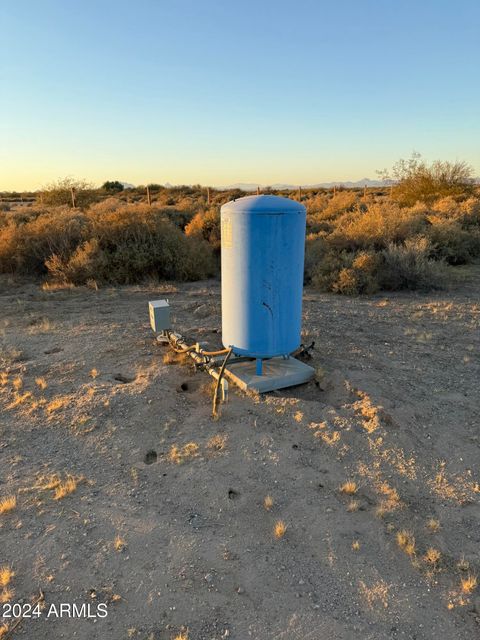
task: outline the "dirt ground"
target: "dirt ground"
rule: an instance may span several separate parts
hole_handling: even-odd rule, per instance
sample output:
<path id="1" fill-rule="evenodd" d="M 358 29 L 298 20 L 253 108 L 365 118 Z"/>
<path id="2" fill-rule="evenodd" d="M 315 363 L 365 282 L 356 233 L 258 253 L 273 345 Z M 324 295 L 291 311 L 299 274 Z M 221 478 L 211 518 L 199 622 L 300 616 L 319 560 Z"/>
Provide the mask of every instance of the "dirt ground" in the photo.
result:
<path id="1" fill-rule="evenodd" d="M 220 343 L 220 290 L 218 282 L 96 289 L 50 289 L 5 277 L 0 280 L 0 499 L 16 496 L 16 504 L 5 502 L 0 518 L 0 566 L 9 565 L 16 575 L 4 577 L 0 599 L 25 605 L 43 594 L 41 614 L 18 623 L 5 617 L 13 637 L 32 639 L 215 639 L 310 640 L 458 639 L 478 637 L 480 630 L 480 592 L 473 579 L 479 574 L 480 350 L 480 267 L 457 273 L 459 282 L 432 294 L 405 293 L 352 299 L 304 290 L 304 342 L 315 340 L 316 383 L 254 398 L 233 390 L 217 421 L 212 419 L 210 377 L 168 357 L 155 341 L 148 322 L 147 300 L 167 297 L 172 305 L 175 329 L 217 347 Z M 89 604 L 92 617 L 107 603 L 108 616 L 88 619 L 54 615 L 61 603 Z M 287 532 L 275 539 L 275 522 L 284 521 Z"/>

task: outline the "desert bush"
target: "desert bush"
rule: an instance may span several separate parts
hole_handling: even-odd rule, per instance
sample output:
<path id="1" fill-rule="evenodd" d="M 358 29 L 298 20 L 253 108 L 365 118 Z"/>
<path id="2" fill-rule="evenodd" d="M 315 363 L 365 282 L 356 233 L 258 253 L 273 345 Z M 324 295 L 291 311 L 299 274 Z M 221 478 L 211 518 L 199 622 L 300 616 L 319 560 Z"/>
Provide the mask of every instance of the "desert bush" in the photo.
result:
<path id="1" fill-rule="evenodd" d="M 72 207 L 72 189 L 74 190 L 76 207 L 84 208 L 93 203 L 98 198 L 98 194 L 94 189 L 93 185 L 84 180 L 75 179 L 71 177 L 65 177 L 47 185 L 40 190 L 39 195 L 42 204 L 48 206 L 67 206 Z"/>
<path id="2" fill-rule="evenodd" d="M 84 213 L 66 208 L 59 208 L 58 210 L 48 211 L 32 217 L 25 222 L 16 223 L 12 221 L 5 227 L 1 229 L 0 238 L 0 271 L 7 272 L 16 272 L 31 274 L 46 272 L 45 261 L 55 254 L 63 259 L 69 256 L 86 236 L 88 223 Z"/>
<path id="3" fill-rule="evenodd" d="M 480 254 L 480 230 L 466 230 L 454 219 L 446 219 L 442 217 L 434 216 L 430 216 L 429 220 L 431 224 L 429 231 L 429 237 L 432 244 L 432 253 L 436 258 L 446 260 L 447 263 L 453 265 L 459 265 L 467 263 Z"/>
<path id="4" fill-rule="evenodd" d="M 428 238 L 421 236 L 407 239 L 404 244 L 391 244 L 382 252 L 383 262 L 380 272 L 380 286 L 388 290 L 411 289 L 421 289 L 426 290 L 440 287 L 444 276 L 444 271 L 442 263 L 431 259 L 431 246 Z"/>
<path id="5" fill-rule="evenodd" d="M 345 214 L 338 220 L 337 225 L 329 238 L 329 244 L 339 249 L 357 250 L 362 249 L 372 249 L 381 250 L 391 243 L 403 242 L 409 237 L 420 234 L 425 232 L 429 224 L 425 214 L 416 210 L 401 209 L 397 204 L 386 201 L 382 203 L 373 203 L 364 211 L 356 210 L 352 213 Z"/>
<path id="6" fill-rule="evenodd" d="M 379 274 L 381 268 L 382 262 L 381 256 L 373 252 L 360 252 L 354 256 L 351 267 L 341 269 L 336 280 L 332 283 L 332 290 L 335 292 L 350 295 L 366 293 L 370 294 L 374 293 L 380 289 Z"/>
<path id="7" fill-rule="evenodd" d="M 124 190 L 124 186 L 120 181 L 116 180 L 112 181 L 107 181 L 102 185 L 102 189 L 109 192 L 120 192 Z"/>
<path id="8" fill-rule="evenodd" d="M 185 226 L 185 234 L 189 237 L 200 237 L 207 241 L 217 252 L 219 252 L 221 243 L 220 216 L 220 212 L 218 208 L 208 210 L 206 213 L 201 212 L 197 213 L 189 223 Z"/>
<path id="9" fill-rule="evenodd" d="M 334 284 L 337 280 L 340 272 L 344 269 L 351 267 L 354 255 L 344 251 L 336 251 L 331 249 L 323 236 L 319 235 L 313 235 L 307 238 L 305 261 L 305 278 L 307 282 L 311 282 L 315 287 L 323 291 L 333 291 Z"/>
<path id="10" fill-rule="evenodd" d="M 215 271 L 215 264 L 211 248 L 202 240 L 195 240 L 188 238 L 160 212 L 152 210 L 148 207 L 128 205 L 110 212 L 94 210 L 89 212 L 90 237 L 66 258 L 56 254 L 47 261 L 47 266 L 53 277 L 78 284 L 82 284 L 93 277 L 99 282 L 126 284 L 137 282 L 149 277 L 164 279 L 195 280 L 212 275 Z"/>
<path id="11" fill-rule="evenodd" d="M 324 194 L 320 194 L 316 196 L 311 201 L 307 201 L 307 212 L 312 221 L 317 222 L 338 218 L 342 214 L 349 211 L 353 211 L 358 202 L 356 193 L 352 191 L 341 191 L 331 198 Z"/>
<path id="12" fill-rule="evenodd" d="M 392 177 L 396 182 L 392 194 L 395 200 L 403 206 L 412 206 L 418 201 L 430 204 L 441 198 L 463 196 L 473 193 L 473 168 L 466 163 L 461 161 L 450 162 L 437 160 L 429 165 L 420 159 L 420 154 L 415 153 L 407 160 L 401 159 L 392 168 L 392 176 L 387 172 L 381 173 L 384 178 Z"/>

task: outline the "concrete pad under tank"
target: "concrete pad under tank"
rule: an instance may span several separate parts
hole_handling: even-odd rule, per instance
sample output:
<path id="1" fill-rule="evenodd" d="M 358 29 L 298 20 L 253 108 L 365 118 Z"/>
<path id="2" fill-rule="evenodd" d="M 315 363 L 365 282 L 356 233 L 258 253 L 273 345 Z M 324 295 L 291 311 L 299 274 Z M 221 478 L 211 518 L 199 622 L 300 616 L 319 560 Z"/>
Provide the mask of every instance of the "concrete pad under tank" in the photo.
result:
<path id="1" fill-rule="evenodd" d="M 262 361 L 263 371 L 263 375 L 257 375 L 256 370 L 256 360 L 229 363 L 225 372 L 225 376 L 243 390 L 252 390 L 261 393 L 306 383 L 314 377 L 315 371 L 312 367 L 294 358 L 276 357 Z"/>

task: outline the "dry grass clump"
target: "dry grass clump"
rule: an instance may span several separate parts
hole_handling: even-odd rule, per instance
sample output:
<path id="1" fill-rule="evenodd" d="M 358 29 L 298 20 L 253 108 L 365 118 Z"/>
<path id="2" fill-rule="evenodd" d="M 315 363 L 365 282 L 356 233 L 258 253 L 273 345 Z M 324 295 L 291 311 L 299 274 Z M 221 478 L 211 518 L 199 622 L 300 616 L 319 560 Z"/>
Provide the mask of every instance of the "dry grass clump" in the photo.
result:
<path id="1" fill-rule="evenodd" d="M 17 505 L 17 501 L 16 496 L 8 496 L 1 499 L 0 500 L 0 515 L 2 515 L 10 512 L 15 509 Z"/>
<path id="2" fill-rule="evenodd" d="M 287 528 L 286 524 L 283 520 L 279 520 L 275 523 L 274 528 L 274 535 L 275 539 L 279 539 L 283 538 L 286 532 Z"/>
<path id="3" fill-rule="evenodd" d="M 471 594 L 477 587 L 478 582 L 477 581 L 477 577 L 473 574 L 468 574 L 467 576 L 461 579 L 461 591 L 465 594 Z"/>
<path id="4" fill-rule="evenodd" d="M 69 397 L 56 397 L 47 404 L 46 408 L 47 414 L 51 415 L 55 412 L 67 407 L 71 400 Z"/>
<path id="5" fill-rule="evenodd" d="M 114 540 L 114 549 L 119 552 L 126 548 L 127 544 L 125 540 L 119 535 L 117 535 Z"/>
<path id="6" fill-rule="evenodd" d="M 441 557 L 441 552 L 433 547 L 429 547 L 425 553 L 423 557 L 424 561 L 429 564 L 436 565 L 439 561 Z"/>
<path id="7" fill-rule="evenodd" d="M 324 432 L 318 431 L 314 433 L 314 437 L 320 437 L 327 445 L 332 446 L 336 444 L 340 440 L 341 436 L 340 437 L 340 432 L 336 430 L 332 432 L 326 431 Z"/>
<path id="8" fill-rule="evenodd" d="M 352 495 L 356 493 L 358 489 L 357 483 L 351 480 L 349 480 L 345 482 L 339 487 L 339 491 L 347 495 Z"/>
<path id="9" fill-rule="evenodd" d="M 0 593 L 0 603 L 4 603 L 11 602 L 13 599 L 15 595 L 15 591 L 14 589 L 9 587 L 4 587 Z"/>
<path id="10" fill-rule="evenodd" d="M 54 494 L 54 500 L 60 500 L 69 495 L 75 492 L 77 488 L 77 480 L 73 476 L 69 476 L 65 481 L 61 482 L 56 486 Z"/>
<path id="11" fill-rule="evenodd" d="M 176 635 L 173 639 L 174 640 L 189 640 L 189 638 L 188 631 L 182 631 Z"/>
<path id="12" fill-rule="evenodd" d="M 0 624 L 0 639 L 5 637 L 7 634 L 9 630 L 9 628 L 8 624 L 4 623 L 5 624 Z"/>
<path id="13" fill-rule="evenodd" d="M 376 510 L 376 515 L 383 518 L 386 514 L 391 513 L 402 506 L 399 495 L 397 490 L 389 485 L 388 482 L 382 482 L 375 485 L 376 492 L 386 497 L 384 497 L 381 501 Z"/>
<path id="14" fill-rule="evenodd" d="M 14 393 L 14 398 L 11 403 L 8 404 L 6 408 L 9 409 L 13 409 L 18 407 L 24 404 L 29 400 L 33 398 L 32 392 L 28 391 L 23 394 Z"/>
<path id="15" fill-rule="evenodd" d="M 49 474 L 47 475 L 42 475 L 38 476 L 37 481 L 32 488 L 40 490 L 52 490 L 57 488 L 61 484 L 61 479 L 58 474 Z"/>
<path id="16" fill-rule="evenodd" d="M 407 555 L 411 556 L 415 555 L 415 538 L 412 533 L 407 530 L 402 530 L 396 533 L 396 540 L 398 545 Z"/>
<path id="17" fill-rule="evenodd" d="M 41 390 L 45 390 L 46 389 L 48 385 L 44 377 L 38 377 L 34 379 L 36 384 Z"/>
<path id="18" fill-rule="evenodd" d="M 436 533 L 440 528 L 440 522 L 439 520 L 432 517 L 427 520 L 426 525 L 427 530 L 432 533 Z"/>
<path id="19" fill-rule="evenodd" d="M 191 442 L 186 444 L 182 447 L 178 447 L 177 445 L 172 445 L 167 457 L 170 462 L 176 464 L 181 464 L 197 456 L 199 447 L 197 443 Z"/>
<path id="20" fill-rule="evenodd" d="M 351 499 L 347 505 L 347 511 L 351 513 L 358 511 L 358 510 L 360 506 L 360 502 L 357 500 L 353 499 L 352 501 Z"/>
<path id="21" fill-rule="evenodd" d="M 389 592 L 390 586 L 386 584 L 384 580 L 378 580 L 370 586 L 368 586 L 362 581 L 359 582 L 359 589 L 361 594 L 365 599 L 369 608 L 373 609 L 377 604 L 384 608 L 388 608 L 389 602 Z"/>
<path id="22" fill-rule="evenodd" d="M 227 445 L 228 436 L 224 434 L 216 434 L 209 439 L 207 443 L 207 448 L 217 452 L 223 451 Z"/>
<path id="23" fill-rule="evenodd" d="M 351 546 L 352 550 L 357 551 L 360 549 L 360 542 L 358 540 L 354 540 Z"/>
<path id="24" fill-rule="evenodd" d="M 268 511 L 270 511 L 272 509 L 274 502 L 272 496 L 268 495 L 264 498 L 263 502 L 264 508 Z"/>
<path id="25" fill-rule="evenodd" d="M 2 588 L 7 586 L 15 575 L 15 574 L 11 567 L 7 565 L 5 565 L 0 567 L 0 587 Z"/>

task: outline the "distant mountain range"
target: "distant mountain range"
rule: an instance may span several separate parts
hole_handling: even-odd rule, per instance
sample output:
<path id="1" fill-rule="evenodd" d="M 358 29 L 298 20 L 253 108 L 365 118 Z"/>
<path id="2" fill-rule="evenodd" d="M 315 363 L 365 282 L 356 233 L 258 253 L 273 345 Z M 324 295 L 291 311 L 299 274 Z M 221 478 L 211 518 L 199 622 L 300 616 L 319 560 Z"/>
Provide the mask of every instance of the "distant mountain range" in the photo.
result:
<path id="1" fill-rule="evenodd" d="M 374 180 L 366 178 L 356 181 L 345 181 L 325 182 L 310 184 L 305 184 L 299 185 L 283 183 L 277 183 L 269 185 L 265 185 L 253 183 L 237 183 L 212 187 L 219 190 L 230 190 L 237 189 L 248 192 L 253 192 L 259 189 L 264 191 L 267 187 L 276 190 L 297 190 L 300 186 L 304 189 L 328 188 L 338 187 L 353 188 L 374 187 L 384 187 L 389 186 L 395 182 L 392 180 Z M 189 186 L 187 185 L 174 185 L 167 182 L 162 185 L 166 188 L 171 188 L 177 186 Z M 133 184 L 122 182 L 125 189 L 132 188 L 136 188 Z M 474 183 L 480 184 L 480 177 L 474 178 Z"/>
<path id="2" fill-rule="evenodd" d="M 342 186 L 349 188 L 378 187 L 387 186 L 391 184 L 391 181 L 385 180 L 372 180 L 368 178 L 366 178 L 356 181 L 341 181 L 299 185 L 295 185 L 283 183 L 277 183 L 268 185 L 271 189 L 280 190 L 294 190 L 299 188 L 299 186 L 306 189 L 311 188 L 330 188 Z M 259 185 L 252 183 L 237 183 L 216 187 L 216 188 L 225 190 L 232 189 L 240 189 L 246 191 L 255 191 L 257 188 L 264 189 L 267 185 Z"/>

